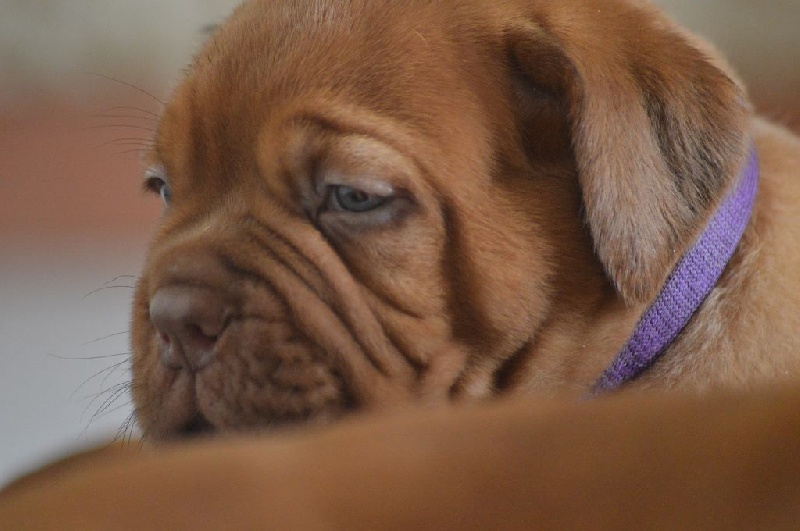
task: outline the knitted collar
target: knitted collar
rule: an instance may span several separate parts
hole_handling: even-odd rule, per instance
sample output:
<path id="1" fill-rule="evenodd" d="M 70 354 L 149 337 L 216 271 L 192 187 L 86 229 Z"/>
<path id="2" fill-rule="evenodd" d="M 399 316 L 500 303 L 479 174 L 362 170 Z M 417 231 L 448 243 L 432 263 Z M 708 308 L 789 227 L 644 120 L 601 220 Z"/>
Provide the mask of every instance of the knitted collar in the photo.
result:
<path id="1" fill-rule="evenodd" d="M 718 281 L 738 245 L 748 221 L 754 204 L 759 174 L 757 155 L 753 149 L 737 185 L 726 197 L 694 244 L 678 263 L 671 273 L 659 295 L 641 318 L 629 339 L 612 363 L 593 387 L 592 394 L 596 395 L 613 390 L 634 379 L 651 366 L 682 331 Z"/>

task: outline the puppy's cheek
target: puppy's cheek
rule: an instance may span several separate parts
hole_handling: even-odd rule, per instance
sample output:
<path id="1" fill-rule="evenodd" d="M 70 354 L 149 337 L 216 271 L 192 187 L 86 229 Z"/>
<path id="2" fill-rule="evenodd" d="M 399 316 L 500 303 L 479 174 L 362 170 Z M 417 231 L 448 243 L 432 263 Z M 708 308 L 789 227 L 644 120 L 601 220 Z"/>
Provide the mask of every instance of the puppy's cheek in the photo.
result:
<path id="1" fill-rule="evenodd" d="M 340 417 L 349 407 L 349 399 L 341 378 L 330 362 L 329 356 L 313 344 L 306 340 L 286 323 L 270 323 L 258 320 L 249 320 L 236 324 L 232 334 L 237 344 L 228 346 L 219 358 L 196 376 L 197 406 L 214 426 L 227 430 L 238 430 L 303 421 L 327 421 Z"/>

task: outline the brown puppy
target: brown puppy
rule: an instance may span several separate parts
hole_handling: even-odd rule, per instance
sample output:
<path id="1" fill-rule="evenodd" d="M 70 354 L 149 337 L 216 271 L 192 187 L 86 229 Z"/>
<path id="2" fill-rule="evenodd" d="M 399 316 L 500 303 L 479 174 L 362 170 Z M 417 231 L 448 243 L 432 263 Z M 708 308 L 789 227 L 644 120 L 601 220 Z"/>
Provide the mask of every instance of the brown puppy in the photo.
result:
<path id="1" fill-rule="evenodd" d="M 615 358 L 680 261 L 737 184 L 753 143 L 761 163 L 758 196 L 746 231 L 720 279 L 686 328 L 633 385 L 695 389 L 745 385 L 795 374 L 800 360 L 800 252 L 800 141 L 752 116 L 743 90 L 712 51 L 677 28 L 651 6 L 630 0 L 278 1 L 253 0 L 242 5 L 206 44 L 162 113 L 147 183 L 168 203 L 135 296 L 133 322 L 133 391 L 139 423 L 147 436 L 161 438 L 210 429 L 238 429 L 297 421 L 326 421 L 356 408 L 388 407 L 408 402 L 482 398 L 513 392 L 586 394 Z"/>

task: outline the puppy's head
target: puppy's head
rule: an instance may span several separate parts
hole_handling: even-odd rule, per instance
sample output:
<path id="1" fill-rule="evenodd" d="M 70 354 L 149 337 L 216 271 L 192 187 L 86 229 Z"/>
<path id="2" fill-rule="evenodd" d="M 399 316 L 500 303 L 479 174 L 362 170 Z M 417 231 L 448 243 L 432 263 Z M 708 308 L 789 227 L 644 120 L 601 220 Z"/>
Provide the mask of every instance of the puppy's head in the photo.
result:
<path id="1" fill-rule="evenodd" d="M 389 407 L 412 400 L 438 401 L 459 396 L 490 396 L 499 390 L 517 352 L 535 350 L 538 334 L 556 325 L 568 306 L 573 320 L 603 297 L 638 304 L 652 298 L 735 174 L 746 152 L 746 108 L 737 85 L 653 10 L 621 1 L 505 2 L 488 1 L 351 1 L 343 2 L 248 1 L 212 36 L 163 110 L 147 183 L 167 204 L 136 293 L 133 317 L 133 391 L 139 423 L 154 438 L 200 430 L 249 428 L 293 421 L 326 421 L 356 408 Z"/>

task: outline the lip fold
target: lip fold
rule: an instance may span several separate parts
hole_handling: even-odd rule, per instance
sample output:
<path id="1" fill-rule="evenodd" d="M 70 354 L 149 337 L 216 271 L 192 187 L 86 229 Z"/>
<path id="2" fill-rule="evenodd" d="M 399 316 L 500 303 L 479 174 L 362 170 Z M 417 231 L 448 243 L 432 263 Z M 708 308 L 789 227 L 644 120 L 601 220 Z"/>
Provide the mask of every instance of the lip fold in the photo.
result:
<path id="1" fill-rule="evenodd" d="M 200 412 L 196 412 L 187 422 L 175 432 L 175 438 L 194 438 L 205 437 L 211 435 L 217 431 L 213 424 Z"/>

